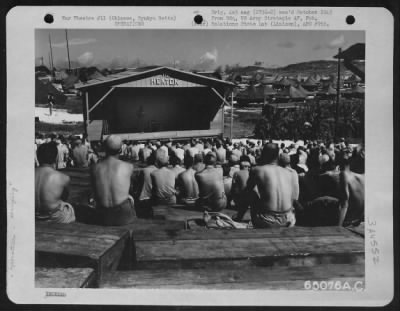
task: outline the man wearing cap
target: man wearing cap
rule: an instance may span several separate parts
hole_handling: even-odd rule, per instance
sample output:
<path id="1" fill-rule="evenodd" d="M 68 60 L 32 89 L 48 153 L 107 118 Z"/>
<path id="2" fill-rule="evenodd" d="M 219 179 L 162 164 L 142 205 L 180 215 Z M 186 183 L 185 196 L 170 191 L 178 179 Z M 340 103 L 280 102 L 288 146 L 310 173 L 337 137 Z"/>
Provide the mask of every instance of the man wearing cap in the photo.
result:
<path id="1" fill-rule="evenodd" d="M 205 156 L 204 162 L 206 166 L 204 170 L 196 174 L 195 178 L 199 186 L 199 198 L 196 205 L 201 208 L 208 209 L 214 211 L 220 211 L 226 207 L 227 203 L 227 199 L 224 190 L 223 175 L 223 171 L 215 167 L 216 161 L 216 157 L 215 153 L 211 152 Z"/>
<path id="2" fill-rule="evenodd" d="M 96 204 L 96 208 L 100 216 L 100 222 L 105 225 L 109 225 L 113 226 L 124 225 L 132 222 L 136 217 L 133 198 L 129 194 L 131 184 L 131 180 L 133 172 L 133 165 L 129 163 L 119 160 L 119 156 L 121 152 L 122 142 L 121 138 L 116 135 L 109 135 L 104 143 L 104 147 L 106 154 L 106 158 L 92 166 L 91 171 L 91 176 Z"/>
<path id="3" fill-rule="evenodd" d="M 267 143 L 262 150 L 260 165 L 255 167 L 250 171 L 249 178 L 247 182 L 246 191 L 248 194 L 248 202 L 251 207 L 251 216 L 254 227 L 259 228 L 264 228 L 285 226 L 286 227 L 294 226 L 296 221 L 294 213 L 294 203 L 298 200 L 299 192 L 299 186 L 298 179 L 290 171 L 285 168 L 278 166 L 279 146 L 275 143 Z M 253 190 L 257 185 L 258 193 Z"/>
<path id="4" fill-rule="evenodd" d="M 152 181 L 152 198 L 155 205 L 164 204 L 168 205 L 172 205 L 176 204 L 176 196 L 175 185 L 176 175 L 172 170 L 168 168 L 169 160 L 168 153 L 164 150 L 160 148 L 156 152 L 156 165 L 158 169 L 151 172 L 150 176 Z"/>

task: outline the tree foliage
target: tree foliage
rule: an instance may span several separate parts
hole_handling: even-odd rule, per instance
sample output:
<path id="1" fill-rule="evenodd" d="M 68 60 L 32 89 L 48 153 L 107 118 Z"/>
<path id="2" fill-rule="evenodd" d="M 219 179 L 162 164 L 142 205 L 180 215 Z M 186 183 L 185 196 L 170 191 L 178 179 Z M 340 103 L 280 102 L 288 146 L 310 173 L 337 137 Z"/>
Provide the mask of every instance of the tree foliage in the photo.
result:
<path id="1" fill-rule="evenodd" d="M 336 103 L 332 100 L 321 100 L 318 99 L 296 104 L 296 109 L 277 109 L 265 104 L 263 111 L 263 116 L 255 126 L 254 133 L 257 138 L 264 139 L 319 139 L 329 140 L 335 138 L 335 123 Z M 337 129 L 336 137 L 359 138 L 364 139 L 364 99 L 343 99 L 339 102 Z"/>

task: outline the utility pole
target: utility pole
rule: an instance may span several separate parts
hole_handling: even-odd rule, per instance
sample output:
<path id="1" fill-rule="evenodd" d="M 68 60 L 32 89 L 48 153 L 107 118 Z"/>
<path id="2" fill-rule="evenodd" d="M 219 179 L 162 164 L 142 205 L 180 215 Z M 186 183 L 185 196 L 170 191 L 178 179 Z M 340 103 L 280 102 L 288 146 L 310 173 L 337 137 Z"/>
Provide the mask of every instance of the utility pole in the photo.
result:
<path id="1" fill-rule="evenodd" d="M 69 47 L 68 36 L 67 29 L 65 29 L 66 41 L 67 52 L 68 60 L 68 64 L 69 72 L 71 72 L 71 65 L 70 60 Z"/>
<path id="2" fill-rule="evenodd" d="M 335 127 L 334 136 L 335 140 L 337 139 L 338 131 L 338 123 L 339 111 L 340 93 L 340 63 L 341 53 L 342 51 L 340 47 L 338 50 L 338 58 L 337 73 L 337 77 L 336 96 L 335 123 Z"/>
<path id="3" fill-rule="evenodd" d="M 52 46 L 50 32 L 49 34 L 49 39 L 50 55 L 50 65 L 52 74 L 54 77 L 54 66 L 53 59 Z"/>
<path id="4" fill-rule="evenodd" d="M 231 117 L 230 124 L 231 122 L 230 127 L 230 139 L 234 138 L 233 137 L 233 107 L 234 103 L 233 99 L 234 95 L 233 97 L 233 90 L 231 93 Z"/>

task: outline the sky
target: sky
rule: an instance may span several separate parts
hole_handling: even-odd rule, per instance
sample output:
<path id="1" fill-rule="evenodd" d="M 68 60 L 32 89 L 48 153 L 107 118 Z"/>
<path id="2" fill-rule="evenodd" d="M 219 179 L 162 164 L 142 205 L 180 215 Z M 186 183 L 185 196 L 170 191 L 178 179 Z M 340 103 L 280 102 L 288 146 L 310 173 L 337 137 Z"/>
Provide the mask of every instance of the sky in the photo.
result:
<path id="1" fill-rule="evenodd" d="M 183 69 L 212 70 L 219 66 L 239 64 L 243 66 L 252 65 L 260 61 L 264 67 L 279 67 L 301 62 L 316 60 L 332 60 L 339 47 L 344 49 L 356 43 L 365 43 L 365 33 L 361 31 L 343 31 L 257 30 L 165 30 L 135 29 L 131 30 L 68 29 L 68 38 L 72 67 L 76 66 L 121 67 L 134 67 L 140 65 L 174 65 Z M 65 34 L 65 29 L 37 29 L 35 35 L 35 61 L 36 65 L 40 64 L 40 56 L 47 67 L 49 63 L 49 34 L 52 42 L 54 63 L 56 67 L 67 67 L 67 54 Z"/>

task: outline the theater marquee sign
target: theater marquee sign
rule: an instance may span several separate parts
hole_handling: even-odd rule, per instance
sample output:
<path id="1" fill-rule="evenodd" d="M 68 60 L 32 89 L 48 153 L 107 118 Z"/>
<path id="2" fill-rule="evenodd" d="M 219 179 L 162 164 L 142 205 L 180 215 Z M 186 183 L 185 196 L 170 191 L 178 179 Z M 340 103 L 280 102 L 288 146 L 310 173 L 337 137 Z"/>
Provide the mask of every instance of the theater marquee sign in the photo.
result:
<path id="1" fill-rule="evenodd" d="M 161 75 L 156 75 L 139 80 L 121 84 L 115 87 L 131 87 L 152 88 L 174 88 L 197 87 L 206 87 L 206 86 L 191 82 L 174 78 L 166 74 L 159 74 Z"/>
<path id="2" fill-rule="evenodd" d="M 167 75 L 163 74 L 164 75 L 161 75 L 150 78 L 150 85 L 157 86 L 179 86 L 179 82 L 180 80 L 173 78 L 172 78 Z"/>

